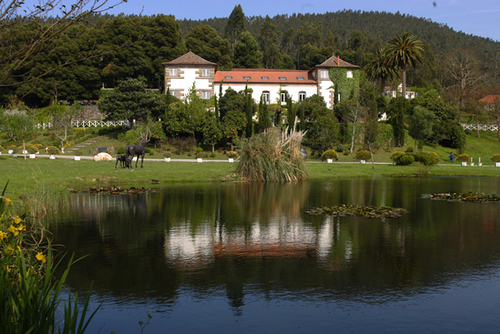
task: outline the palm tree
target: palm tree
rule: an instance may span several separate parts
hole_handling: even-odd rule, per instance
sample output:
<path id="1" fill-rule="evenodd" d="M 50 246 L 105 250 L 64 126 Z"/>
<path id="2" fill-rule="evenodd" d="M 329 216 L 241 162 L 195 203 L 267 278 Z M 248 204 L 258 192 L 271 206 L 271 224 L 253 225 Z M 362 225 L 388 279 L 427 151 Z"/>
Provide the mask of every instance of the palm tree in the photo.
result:
<path id="1" fill-rule="evenodd" d="M 390 63 L 394 66 L 400 68 L 402 72 L 402 91 L 403 97 L 406 97 L 406 75 L 407 65 L 415 67 L 416 63 L 421 63 L 423 59 L 424 48 L 423 47 L 423 42 L 414 35 L 410 35 L 405 31 L 401 36 L 398 34 L 389 42 L 388 49 L 390 57 Z"/>
<path id="2" fill-rule="evenodd" d="M 374 59 L 365 67 L 365 71 L 369 78 L 374 81 L 380 80 L 381 86 L 381 90 L 380 92 L 382 96 L 385 96 L 385 85 L 388 80 L 392 80 L 397 74 L 397 73 L 394 67 L 390 62 L 390 56 L 387 47 L 384 47 L 377 50 Z"/>

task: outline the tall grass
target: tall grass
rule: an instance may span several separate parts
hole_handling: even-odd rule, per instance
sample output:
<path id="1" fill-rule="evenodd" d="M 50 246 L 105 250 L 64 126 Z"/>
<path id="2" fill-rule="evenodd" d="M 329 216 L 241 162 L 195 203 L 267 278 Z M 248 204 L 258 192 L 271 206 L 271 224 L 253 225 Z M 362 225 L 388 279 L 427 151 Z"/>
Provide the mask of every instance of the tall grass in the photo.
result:
<path id="1" fill-rule="evenodd" d="M 68 299 L 63 299 L 64 285 L 74 259 L 70 259 L 69 263 L 60 275 L 55 273 L 63 258 L 54 263 L 53 250 L 45 230 L 34 218 L 27 215 L 17 216 L 11 206 L 11 199 L 4 197 L 7 184 L 0 197 L 0 333 L 83 333 L 97 310 L 87 316 L 90 293 L 84 303 L 83 311 L 78 308 L 78 295 Z"/>
<path id="2" fill-rule="evenodd" d="M 272 129 L 268 129 L 262 133 L 254 136 L 247 140 L 242 141 L 241 146 L 241 153 L 238 166 L 236 170 L 244 180 L 251 181 L 262 181 L 266 182 L 275 181 L 282 181 L 287 182 L 307 179 L 308 175 L 303 157 L 300 151 L 300 144 L 305 132 L 292 130 L 289 134 L 286 130 L 279 135 Z"/>

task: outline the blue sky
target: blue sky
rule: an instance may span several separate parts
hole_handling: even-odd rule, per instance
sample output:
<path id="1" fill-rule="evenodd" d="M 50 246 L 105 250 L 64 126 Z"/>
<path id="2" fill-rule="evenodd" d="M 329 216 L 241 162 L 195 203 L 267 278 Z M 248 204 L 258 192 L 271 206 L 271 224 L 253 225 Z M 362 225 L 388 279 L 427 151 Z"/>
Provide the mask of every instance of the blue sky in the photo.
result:
<path id="1" fill-rule="evenodd" d="M 273 16 L 279 14 L 308 13 L 318 13 L 333 12 L 345 9 L 368 11 L 390 12 L 394 13 L 398 11 L 405 14 L 430 19 L 434 22 L 446 24 L 454 30 L 483 37 L 487 37 L 500 42 L 500 0 L 388 0 L 384 1 L 364 0 L 341 1 L 335 0 L 303 0 L 271 1 L 255 0 L 241 1 L 221 0 L 217 1 L 197 0 L 173 1 L 147 0 L 127 0 L 129 2 L 118 6 L 110 12 L 118 15 L 118 13 L 151 15 L 160 13 L 173 15 L 178 19 L 186 18 L 195 20 L 229 16 L 235 5 L 240 3 L 246 16 Z"/>

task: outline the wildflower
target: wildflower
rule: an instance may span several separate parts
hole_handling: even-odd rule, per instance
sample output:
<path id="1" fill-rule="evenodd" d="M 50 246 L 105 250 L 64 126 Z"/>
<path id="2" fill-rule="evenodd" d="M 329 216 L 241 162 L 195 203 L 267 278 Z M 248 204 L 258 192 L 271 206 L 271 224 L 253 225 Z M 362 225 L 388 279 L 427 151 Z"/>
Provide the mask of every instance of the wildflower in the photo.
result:
<path id="1" fill-rule="evenodd" d="M 11 203 L 13 201 L 7 198 L 4 198 L 5 202 L 6 200 L 7 205 Z"/>
<path id="2" fill-rule="evenodd" d="M 21 224 L 17 229 L 19 230 L 17 231 L 25 231 L 26 230 L 26 226 Z"/>
<path id="3" fill-rule="evenodd" d="M 0 231 L 0 241 L 7 237 L 7 233 L 6 233 L 2 231 Z"/>
<path id="4" fill-rule="evenodd" d="M 14 250 L 9 244 L 5 249 L 5 251 L 7 255 L 11 255 L 14 251 Z"/>
<path id="5" fill-rule="evenodd" d="M 13 219 L 12 224 L 18 224 L 23 220 L 18 216 L 17 215 L 15 219 Z"/>
<path id="6" fill-rule="evenodd" d="M 7 264 L 6 267 L 6 272 L 9 273 L 10 273 L 11 270 L 9 266 Z"/>
<path id="7" fill-rule="evenodd" d="M 8 231 L 12 233 L 15 236 L 17 236 L 19 233 L 18 229 L 12 225 L 10 227 L 9 225 Z"/>
<path id="8" fill-rule="evenodd" d="M 46 257 L 42 252 L 38 252 L 36 255 L 36 259 L 39 261 L 44 262 L 42 263 L 46 263 L 47 259 L 46 261 Z"/>

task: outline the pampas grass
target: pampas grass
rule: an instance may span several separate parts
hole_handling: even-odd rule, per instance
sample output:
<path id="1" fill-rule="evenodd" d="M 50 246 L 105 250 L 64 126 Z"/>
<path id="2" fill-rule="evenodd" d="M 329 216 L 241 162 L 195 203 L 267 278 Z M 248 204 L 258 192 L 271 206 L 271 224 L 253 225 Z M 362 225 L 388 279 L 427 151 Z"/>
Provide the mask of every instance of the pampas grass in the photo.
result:
<path id="1" fill-rule="evenodd" d="M 293 130 L 289 132 L 287 127 L 287 130 L 278 135 L 274 129 L 268 129 L 262 133 L 241 142 L 241 153 L 238 166 L 237 171 L 244 180 L 270 182 L 275 181 L 288 182 L 302 180 L 308 178 L 308 173 L 305 166 L 305 162 L 300 151 L 300 144 L 305 132 Z"/>

